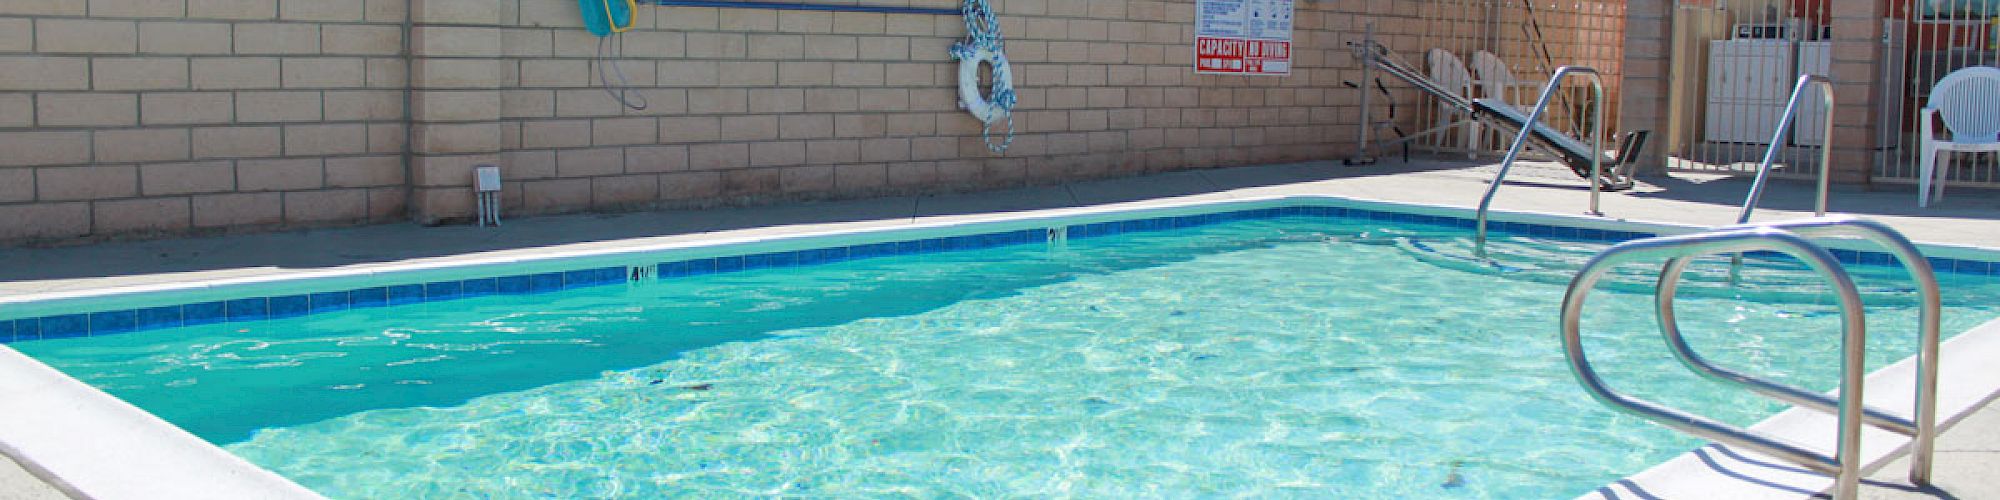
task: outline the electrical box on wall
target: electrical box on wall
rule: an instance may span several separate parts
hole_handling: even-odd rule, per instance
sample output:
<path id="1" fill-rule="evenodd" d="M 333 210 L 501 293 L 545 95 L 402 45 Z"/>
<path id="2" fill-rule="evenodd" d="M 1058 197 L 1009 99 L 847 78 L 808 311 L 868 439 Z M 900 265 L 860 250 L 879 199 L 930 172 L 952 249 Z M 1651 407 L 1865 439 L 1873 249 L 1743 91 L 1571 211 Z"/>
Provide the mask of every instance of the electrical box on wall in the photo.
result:
<path id="1" fill-rule="evenodd" d="M 495 226 L 500 226 L 500 203 L 501 177 L 499 167 L 490 165 L 475 166 L 474 175 L 474 185 L 476 193 L 479 223 L 482 227 L 490 225 Z"/>
<path id="2" fill-rule="evenodd" d="M 498 192 L 501 188 L 501 180 L 499 168 L 496 166 L 482 166 L 475 169 L 476 183 L 476 190 L 483 193 L 492 192 Z"/>

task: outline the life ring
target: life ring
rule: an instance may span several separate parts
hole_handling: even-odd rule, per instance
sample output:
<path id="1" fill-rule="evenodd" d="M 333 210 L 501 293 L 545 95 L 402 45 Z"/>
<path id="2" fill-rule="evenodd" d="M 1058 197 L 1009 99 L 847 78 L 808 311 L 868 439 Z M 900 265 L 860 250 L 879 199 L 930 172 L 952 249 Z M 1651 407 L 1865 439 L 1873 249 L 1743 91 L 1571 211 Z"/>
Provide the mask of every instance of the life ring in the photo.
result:
<path id="1" fill-rule="evenodd" d="M 1008 118 L 1017 100 L 1013 89 L 1011 68 L 1003 52 L 982 44 L 975 46 L 962 45 L 954 47 L 953 54 L 959 59 L 960 69 L 958 77 L 960 106 L 985 124 L 992 124 Z M 991 96 L 983 95 L 979 85 L 981 64 L 991 64 L 994 84 Z"/>

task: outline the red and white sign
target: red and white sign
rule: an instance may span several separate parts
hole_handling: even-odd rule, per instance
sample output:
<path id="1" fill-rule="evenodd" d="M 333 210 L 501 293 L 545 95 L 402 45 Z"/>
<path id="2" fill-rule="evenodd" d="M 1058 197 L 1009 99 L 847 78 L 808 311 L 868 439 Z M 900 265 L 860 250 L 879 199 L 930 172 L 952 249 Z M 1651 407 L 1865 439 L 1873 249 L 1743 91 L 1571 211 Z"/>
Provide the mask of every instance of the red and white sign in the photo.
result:
<path id="1" fill-rule="evenodd" d="M 1289 75 L 1291 63 L 1291 41 L 1256 40 L 1210 37 L 1196 37 L 1196 68 L 1199 73 L 1214 74 Z"/>
<path id="2" fill-rule="evenodd" d="M 1269 75 L 1287 75 L 1291 74 L 1294 0 L 1196 0 L 1196 25 L 1195 64 L 1197 72 L 1203 74 Z"/>

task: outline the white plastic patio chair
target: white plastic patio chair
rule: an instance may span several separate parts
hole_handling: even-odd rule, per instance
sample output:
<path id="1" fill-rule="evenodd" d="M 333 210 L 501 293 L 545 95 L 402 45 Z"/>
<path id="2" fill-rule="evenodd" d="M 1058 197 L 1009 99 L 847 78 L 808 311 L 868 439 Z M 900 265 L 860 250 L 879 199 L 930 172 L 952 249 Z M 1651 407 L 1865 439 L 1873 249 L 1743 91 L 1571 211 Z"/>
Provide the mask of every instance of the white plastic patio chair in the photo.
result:
<path id="1" fill-rule="evenodd" d="M 1430 78 L 1440 85 L 1457 93 L 1468 100 L 1475 98 L 1474 91 L 1475 81 L 1462 60 L 1448 50 L 1435 48 L 1428 51 L 1426 56 Z M 1480 124 L 1464 113 L 1454 109 L 1441 108 L 1433 128 L 1438 134 L 1434 144 L 1443 145 L 1447 134 L 1444 130 L 1456 124 L 1462 127 L 1462 140 L 1469 156 L 1480 148 Z"/>
<path id="2" fill-rule="evenodd" d="M 1933 87 L 1927 107 L 1922 110 L 1920 139 L 1922 143 L 1919 188 L 1920 207 L 1927 207 L 1931 201 L 1942 199 L 1946 174 L 1950 171 L 1954 154 L 1961 152 L 2000 152 L 2000 67 L 1978 66 L 1954 71 Z M 1949 138 L 1940 138 L 1933 128 L 1940 117 Z"/>
<path id="3" fill-rule="evenodd" d="M 1477 82 L 1486 98 L 1500 99 L 1526 111 L 1541 89 L 1542 83 L 1523 81 L 1517 78 L 1508 64 L 1498 56 L 1483 50 L 1474 52 L 1470 65 L 1479 78 Z"/>

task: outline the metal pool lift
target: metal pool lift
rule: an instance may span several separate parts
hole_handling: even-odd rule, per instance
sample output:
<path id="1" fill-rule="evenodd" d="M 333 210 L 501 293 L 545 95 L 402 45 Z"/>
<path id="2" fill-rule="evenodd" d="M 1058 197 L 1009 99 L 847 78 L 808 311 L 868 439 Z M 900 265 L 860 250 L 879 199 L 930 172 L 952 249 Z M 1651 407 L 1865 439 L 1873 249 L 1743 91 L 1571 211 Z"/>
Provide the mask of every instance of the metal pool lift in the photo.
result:
<path id="1" fill-rule="evenodd" d="M 1631 174 L 1636 165 L 1637 153 L 1642 149 L 1649 134 L 1643 130 L 1622 136 L 1616 156 L 1609 156 L 1600 148 L 1594 148 L 1538 121 L 1539 109 L 1545 107 L 1552 88 L 1544 90 L 1542 102 L 1534 114 L 1524 114 L 1511 104 L 1495 97 L 1472 99 L 1460 95 L 1426 76 L 1376 40 L 1371 24 L 1364 39 L 1348 43 L 1363 68 L 1361 107 L 1362 117 L 1359 129 L 1359 148 L 1356 156 L 1347 160 L 1348 164 L 1372 164 L 1375 160 L 1371 153 L 1375 149 L 1440 133 L 1445 129 L 1436 129 L 1420 132 L 1377 144 L 1371 138 L 1371 98 L 1366 85 L 1374 80 L 1373 71 L 1379 70 L 1410 84 L 1418 90 L 1435 98 L 1443 105 L 1495 129 L 1510 133 L 1517 131 L 1540 148 L 1554 153 L 1577 175 L 1600 184 L 1600 188 L 1613 191 L 1628 189 L 1633 185 Z M 1602 92 L 1600 88 L 1598 105 L 1599 114 L 1603 111 Z M 1592 133 L 1601 135 L 1601 120 Z M 1559 71 L 1556 79 L 1551 80 L 1551 88 L 1563 74 Z"/>
<path id="2" fill-rule="evenodd" d="M 1562 343 L 1573 373 L 1594 399 L 1612 408 L 1697 437 L 1765 454 L 1835 477 L 1834 499 L 1852 499 L 1857 495 L 1861 471 L 1861 424 L 1912 437 L 1910 481 L 1920 485 L 1929 483 L 1936 430 L 1936 407 L 1941 303 L 1939 287 L 1930 264 L 1907 238 L 1883 223 L 1850 217 L 1836 216 L 1768 224 L 1731 226 L 1701 233 L 1636 240 L 1613 246 L 1590 260 L 1570 283 L 1561 310 Z M 1695 257 L 1771 250 L 1797 258 L 1832 285 L 1842 317 L 1841 372 L 1837 397 L 1782 384 L 1712 364 L 1696 352 L 1682 335 L 1675 317 L 1674 298 L 1681 276 Z M 1830 455 L 1784 439 L 1753 433 L 1743 428 L 1617 392 L 1608 387 L 1593 368 L 1582 346 L 1580 320 L 1585 301 L 1600 279 L 1618 265 L 1665 258 L 1655 290 L 1656 308 L 1663 336 L 1676 359 L 1703 377 L 1743 388 L 1806 409 L 1838 415 L 1836 450 Z M 1864 406 L 1865 310 L 1853 279 L 1829 250 L 1807 238 L 1858 237 L 1888 249 L 1916 281 L 1921 303 L 1916 397 L 1913 418 L 1906 418 Z"/>

